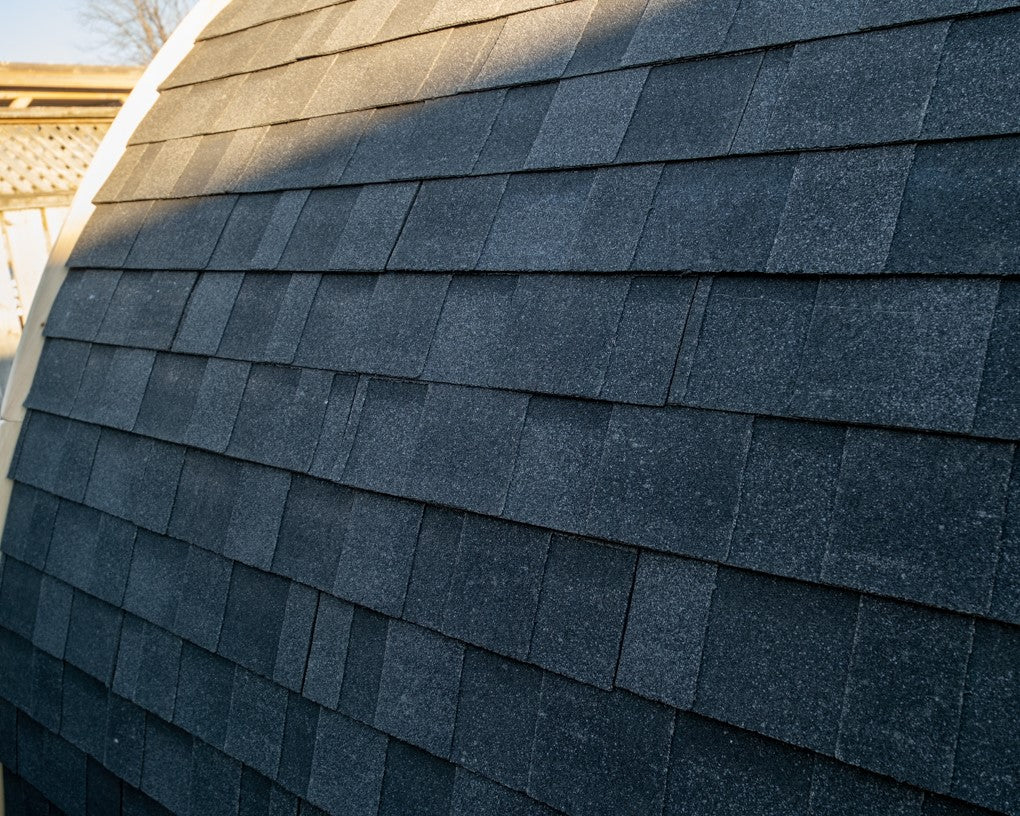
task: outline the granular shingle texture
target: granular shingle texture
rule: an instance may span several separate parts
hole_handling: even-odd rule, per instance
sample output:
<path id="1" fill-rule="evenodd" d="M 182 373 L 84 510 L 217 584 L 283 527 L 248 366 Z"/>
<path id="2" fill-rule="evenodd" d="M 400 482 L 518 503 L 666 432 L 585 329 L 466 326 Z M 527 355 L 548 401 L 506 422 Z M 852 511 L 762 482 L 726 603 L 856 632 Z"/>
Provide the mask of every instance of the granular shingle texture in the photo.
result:
<path id="1" fill-rule="evenodd" d="M 982 816 L 1020 813 L 1016 724 L 1020 628 L 1020 96 L 1020 6 L 1004 0 L 231 0 L 169 77 L 99 197 L 50 314 L 10 474 L 14 486 L 0 547 L 0 750 L 8 812 L 204 816 Z"/>

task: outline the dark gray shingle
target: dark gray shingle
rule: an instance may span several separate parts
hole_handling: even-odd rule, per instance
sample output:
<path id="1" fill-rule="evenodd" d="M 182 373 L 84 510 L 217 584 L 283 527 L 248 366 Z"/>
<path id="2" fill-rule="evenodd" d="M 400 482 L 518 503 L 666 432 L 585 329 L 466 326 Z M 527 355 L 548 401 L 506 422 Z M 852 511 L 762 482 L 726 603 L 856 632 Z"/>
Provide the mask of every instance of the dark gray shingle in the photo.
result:
<path id="1" fill-rule="evenodd" d="M 985 356 L 987 330 L 995 305 L 996 285 L 988 280 L 919 281 L 911 278 L 887 278 L 875 281 L 827 280 L 820 281 L 790 407 L 803 415 L 863 422 L 963 431 L 972 423 Z"/>
<path id="2" fill-rule="evenodd" d="M 530 660 L 554 671 L 608 690 L 612 687 L 633 582 L 636 553 L 630 550 L 599 545 L 588 541 L 556 535 L 552 537 L 546 565 L 529 656 Z"/>
<path id="3" fill-rule="evenodd" d="M 986 608 L 991 593 L 1005 496 L 1012 458 L 1008 445 L 959 438 L 950 445 L 942 437 L 877 430 L 848 432 L 832 526 L 822 576 L 825 580 L 954 609 L 980 613 Z"/>
<path id="4" fill-rule="evenodd" d="M 579 816 L 607 816 L 618 814 L 644 814 L 657 811 L 662 802 L 666 781 L 668 746 L 673 727 L 674 711 L 623 692 L 608 693 L 552 675 L 545 675 L 528 784 L 529 794 L 549 804 Z"/>
<path id="5" fill-rule="evenodd" d="M 543 673 L 535 668 L 501 658 L 483 651 L 468 649 L 464 658 L 458 709 L 459 713 L 452 754 L 455 762 L 516 789 L 523 789 L 527 784 L 535 730 L 539 709 Z"/>
<path id="6" fill-rule="evenodd" d="M 708 60 L 685 62 L 656 67 L 651 70 L 618 155 L 620 161 L 633 162 L 702 157 L 726 154 L 735 135 L 761 61 L 761 55 L 751 54 Z"/>
<path id="7" fill-rule="evenodd" d="M 1011 79 L 1020 69 L 1020 15 L 1016 12 L 953 22 L 945 43 L 937 82 L 925 115 L 923 133 L 926 138 L 938 138 L 1015 132 L 1015 123 L 1020 114 L 1020 104 Z"/>
<path id="8" fill-rule="evenodd" d="M 673 746 L 670 757 L 671 769 L 665 814 L 675 816 L 686 812 L 722 816 L 768 816 L 772 814 L 808 814 L 813 765 L 811 754 L 749 732 L 726 727 L 690 714 L 679 713 L 673 735 Z"/>
<path id="9" fill-rule="evenodd" d="M 616 681 L 617 686 L 680 708 L 689 708 L 694 701 L 703 645 L 716 578 L 716 566 L 647 552 L 639 557 Z"/>
<path id="10" fill-rule="evenodd" d="M 733 415 L 684 410 L 660 411 L 616 405 L 613 412 L 588 524 L 589 532 L 617 541 L 698 556 L 720 557 L 725 551 L 736 506 L 743 461 L 750 434 L 750 418 Z"/>
<path id="11" fill-rule="evenodd" d="M 410 469 L 411 490 L 417 498 L 483 512 L 498 512 L 503 506 L 510 481 L 518 442 L 523 427 L 528 399 L 525 395 L 457 386 L 433 385 L 429 387 L 422 415 L 421 427 Z"/>
<path id="12" fill-rule="evenodd" d="M 509 518 L 564 530 L 580 531 L 584 529 L 598 475 L 598 467 L 609 424 L 611 406 L 592 402 L 533 397 L 530 401 L 505 512 Z"/>
<path id="13" fill-rule="evenodd" d="M 811 41 L 797 46 L 768 129 L 767 145 L 772 148 L 804 147 L 877 143 L 917 138 L 934 80 L 948 25 L 942 22 L 919 26 L 897 28 L 845 37 Z"/>
<path id="14" fill-rule="evenodd" d="M 912 147 L 881 148 L 802 154 L 796 168 L 783 215 L 768 263 L 768 271 L 832 274 L 873 273 L 882 271 L 899 213 L 899 207 L 913 155 Z"/>
<path id="15" fill-rule="evenodd" d="M 648 69 L 640 68 L 584 76 L 559 82 L 554 96 L 525 164 L 529 168 L 553 167 L 610 163 L 615 159 L 648 74 Z"/>
<path id="16" fill-rule="evenodd" d="M 727 562 L 767 572 L 814 581 L 819 580 L 829 538 L 846 432 L 841 427 L 793 421 L 756 418 L 741 490 L 740 506 L 727 557 Z"/>
<path id="17" fill-rule="evenodd" d="M 460 639 L 522 660 L 527 654 L 532 634 L 549 542 L 549 533 L 500 520 L 483 517 L 468 516 L 465 521 L 442 618 L 442 631 Z"/>
<path id="18" fill-rule="evenodd" d="M 1020 192 L 1020 138 L 925 144 L 918 147 L 907 183 L 899 219 L 886 265 L 887 270 L 908 273 L 998 274 L 1015 267 L 1020 258 L 1020 223 L 1015 217 L 1015 203 Z"/>
<path id="19" fill-rule="evenodd" d="M 853 644 L 859 598 L 855 593 L 806 586 L 790 581 L 723 569 L 718 574 L 705 641 L 695 706 L 700 713 L 787 741 L 831 754 L 835 748 L 850 652 Z"/>
<path id="20" fill-rule="evenodd" d="M 930 789 L 947 789 L 950 783 L 955 737 L 959 724 L 961 698 L 963 694 L 967 656 L 973 636 L 973 623 L 963 617 L 866 597 L 861 604 L 836 754 L 842 760 Z"/>
<path id="21" fill-rule="evenodd" d="M 719 272 L 764 270 L 775 237 L 795 166 L 793 155 L 771 156 L 674 164 L 665 168 L 632 265 L 633 269 Z"/>

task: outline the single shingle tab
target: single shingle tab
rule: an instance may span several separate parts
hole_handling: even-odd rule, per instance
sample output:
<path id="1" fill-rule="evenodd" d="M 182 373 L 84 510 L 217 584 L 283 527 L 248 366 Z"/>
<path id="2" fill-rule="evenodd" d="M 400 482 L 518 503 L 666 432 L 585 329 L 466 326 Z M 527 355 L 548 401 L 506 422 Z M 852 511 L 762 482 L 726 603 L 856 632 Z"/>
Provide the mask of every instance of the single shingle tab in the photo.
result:
<path id="1" fill-rule="evenodd" d="M 836 753 L 838 758 L 925 788 L 946 791 L 951 780 L 955 738 L 959 725 L 967 658 L 973 636 L 973 622 L 959 616 L 866 597 L 861 604 Z"/>
<path id="2" fill-rule="evenodd" d="M 696 709 L 703 714 L 793 743 L 829 753 L 834 752 L 851 648 L 853 643 L 859 597 L 854 593 L 805 586 L 789 581 L 723 569 L 718 573 L 699 676 Z M 756 603 L 749 607 L 745 599 L 754 597 Z"/>
<path id="3" fill-rule="evenodd" d="M 587 531 L 612 540 L 703 557 L 721 557 L 725 552 L 738 499 L 739 483 L 750 434 L 750 417 L 686 410 L 666 411 L 615 405 L 601 462 Z"/>
<path id="4" fill-rule="evenodd" d="M 1007 718 L 1003 718 L 999 712 L 1015 710 L 1020 703 L 1020 691 L 1017 687 L 1015 658 L 1019 647 L 1016 629 L 979 620 L 975 625 L 973 650 L 968 665 L 968 676 L 961 719 L 960 736 L 955 759 L 953 793 L 958 796 L 1009 812 L 1015 809 L 1018 803 L 1015 781 L 1009 769 L 1017 767 L 1018 747 Z M 989 763 L 987 757 L 997 757 L 996 761 Z"/>
<path id="5" fill-rule="evenodd" d="M 768 264 L 769 271 L 841 274 L 880 272 L 884 266 L 899 212 L 899 207 L 913 155 L 911 147 L 888 147 L 872 149 L 802 154 L 795 171 L 787 202 Z"/>
<path id="6" fill-rule="evenodd" d="M 132 202 L 119 204 L 99 205 L 89 220 L 68 261 L 68 267 L 86 267 L 93 266 L 119 267 L 125 264 L 150 209 L 150 202 Z"/>
<path id="7" fill-rule="evenodd" d="M 1016 76 L 1020 66 L 1020 14 L 1014 12 L 954 22 L 945 43 L 937 82 L 925 115 L 923 135 L 929 138 L 938 138 L 1016 132 L 1016 120 L 1020 115 L 1020 101 L 1010 78 Z"/>
<path id="8" fill-rule="evenodd" d="M 297 191 L 248 195 L 240 197 L 227 222 L 209 264 L 210 269 L 231 271 L 245 269 L 274 268 L 280 259 L 289 237 L 308 195 L 307 191 Z"/>
<path id="9" fill-rule="evenodd" d="M 552 670 L 605 689 L 612 687 L 631 590 L 636 554 L 632 551 L 561 536 L 554 536 L 550 546 L 531 645 L 529 659 Z"/>
<path id="10" fill-rule="evenodd" d="M 716 566 L 653 553 L 642 553 L 639 559 L 616 680 L 617 686 L 680 708 L 688 708 L 693 704 L 712 595 L 716 580 Z"/>
<path id="11" fill-rule="evenodd" d="M 560 82 L 525 164 L 529 168 L 611 163 L 615 158 L 648 73 L 648 69 L 632 69 L 564 80 Z"/>
<path id="12" fill-rule="evenodd" d="M 864 816 L 920 816 L 922 795 L 920 791 L 877 775 L 844 764 L 816 757 L 811 787 L 811 813 L 820 816 L 849 816 L 854 813 Z"/>
<path id="13" fill-rule="evenodd" d="M 670 757 L 671 769 L 665 816 L 679 816 L 684 813 L 765 816 L 772 814 L 808 814 L 813 764 L 811 754 L 748 732 L 729 728 L 694 715 L 680 713 L 677 717 Z"/>
<path id="14" fill-rule="evenodd" d="M 557 88 L 556 82 L 511 87 L 506 93 L 502 107 L 494 123 L 474 168 L 474 173 L 486 173 L 516 171 L 522 167 L 538 134 Z"/>
<path id="15" fill-rule="evenodd" d="M 203 354 L 215 354 L 231 315 L 236 298 L 244 279 L 244 274 L 219 272 L 202 274 L 195 281 L 173 342 L 173 350 L 184 353 Z"/>
<path id="16" fill-rule="evenodd" d="M 45 413 L 31 412 L 21 435 L 12 468 L 13 478 L 65 498 L 80 502 L 85 496 L 101 432 L 97 427 L 66 420 Z"/>
<path id="17" fill-rule="evenodd" d="M 418 194 L 387 266 L 391 269 L 446 271 L 473 269 L 478 262 L 508 178 L 501 175 L 424 182 Z"/>
<path id="18" fill-rule="evenodd" d="M 417 117 L 414 131 L 397 158 L 399 175 L 405 177 L 462 176 L 468 173 L 476 162 L 504 101 L 505 91 L 499 90 L 434 99 L 426 102 Z"/>
<path id="19" fill-rule="evenodd" d="M 222 748 L 225 743 L 235 670 L 234 664 L 216 655 L 185 642 L 182 647 L 177 699 L 173 722 L 213 746 Z"/>
<path id="20" fill-rule="evenodd" d="M 315 618 L 314 633 L 311 638 L 304 681 L 301 690 L 304 696 L 330 709 L 338 708 L 344 674 L 344 666 L 348 650 L 354 607 L 324 594 L 320 596 Z"/>
<path id="21" fill-rule="evenodd" d="M 64 659 L 109 686 L 112 679 L 119 640 L 123 611 L 76 590 L 73 598 Z"/>
<path id="22" fill-rule="evenodd" d="M 767 146 L 777 149 L 785 148 L 877 143 L 916 138 L 920 132 L 922 119 L 932 88 L 948 24 L 940 22 L 924 25 L 897 28 L 840 38 L 815 40 L 797 45 L 787 76 L 768 129 Z"/>
<path id="23" fill-rule="evenodd" d="M 580 228 L 580 216 L 594 179 L 594 171 L 583 171 L 530 173 L 512 175 L 507 185 L 479 263 L 480 268 L 488 270 L 529 271 L 566 269 L 571 246 Z"/>
<path id="24" fill-rule="evenodd" d="M 288 582 L 279 577 L 238 564 L 234 566 L 218 648 L 218 654 L 264 676 L 272 675 L 286 609 Z"/>
<path id="25" fill-rule="evenodd" d="M 86 498 L 87 503 L 95 507 L 153 530 L 162 531 L 167 528 L 183 463 L 184 452 L 182 448 L 155 440 L 104 429 L 100 435 Z"/>
<path id="26" fill-rule="evenodd" d="M 337 571 L 353 498 L 351 491 L 324 481 L 294 476 L 288 493 L 273 562 L 274 572 L 325 590 L 332 590 Z"/>
<path id="27" fill-rule="evenodd" d="M 668 746 L 673 728 L 674 711 L 621 691 L 609 693 L 548 674 L 544 680 L 528 785 L 529 794 L 549 804 L 579 816 L 611 816 L 657 812 L 663 800 L 666 781 Z"/>
<path id="28" fill-rule="evenodd" d="M 628 162 L 701 157 L 726 154 L 736 132 L 761 61 L 761 55 L 752 54 L 709 60 L 679 63 L 652 68 L 619 151 L 618 160 Z"/>
<path id="29" fill-rule="evenodd" d="M 73 406 L 82 376 L 86 368 L 91 349 L 87 343 L 52 338 L 47 340 L 43 346 L 36 375 L 33 380 L 30 392 L 25 401 L 25 406 L 65 416 L 69 415 Z"/>
<path id="30" fill-rule="evenodd" d="M 412 625 L 395 621 L 389 628 L 381 677 L 375 724 L 387 732 L 440 756 L 447 756 L 452 742 L 464 648 L 461 644 Z"/>
<path id="31" fill-rule="evenodd" d="M 339 714 L 322 711 L 319 717 L 314 739 L 314 750 L 307 796 L 310 801 L 330 812 L 341 812 L 357 816 L 374 816 L 377 812 L 386 753 L 387 740 L 384 735 Z"/>
<path id="32" fill-rule="evenodd" d="M 354 499 L 339 561 L 336 580 L 332 588 L 334 593 L 351 601 L 396 617 L 402 608 L 411 570 L 422 512 L 420 504 L 359 492 Z"/>
<path id="33" fill-rule="evenodd" d="M 550 533 L 500 520 L 470 516 L 465 520 L 456 562 L 445 605 L 441 630 L 453 636 L 496 652 L 523 659 L 527 654 L 535 619 L 550 537 Z"/>
<path id="34" fill-rule="evenodd" d="M 662 165 L 654 164 L 615 168 L 605 167 L 598 170 L 585 202 L 580 224 L 570 252 L 569 267 L 582 271 L 615 272 L 629 268 L 641 235 L 660 177 Z"/>
<path id="35" fill-rule="evenodd" d="M 595 5 L 595 0 L 581 0 L 576 3 L 559 3 L 527 13 L 512 16 L 507 19 L 497 40 L 472 85 L 476 87 L 496 85 L 516 85 L 560 76 L 568 64 Z"/>
<path id="36" fill-rule="evenodd" d="M 673 164 L 664 169 L 631 269 L 647 270 L 707 271 L 764 271 L 776 234 L 796 162 L 792 154 Z"/>
<path id="37" fill-rule="evenodd" d="M 370 722 L 374 719 L 390 619 L 366 609 L 355 607 L 350 629 L 347 654 L 345 659 L 343 680 L 338 708 L 342 712 L 363 722 Z"/>
<path id="38" fill-rule="evenodd" d="M 233 455 L 270 465 L 303 472 L 310 467 L 319 431 L 323 420 L 333 375 L 329 372 L 269 365 L 252 365 L 227 452 Z"/>
<path id="39" fill-rule="evenodd" d="M 134 426 L 137 433 L 170 441 L 183 440 L 192 416 L 195 403 L 208 364 L 203 358 L 158 352 L 155 357 Z"/>
<path id="40" fill-rule="evenodd" d="M 505 511 L 510 518 L 559 529 L 578 531 L 584 529 L 598 474 L 597 469 L 609 425 L 611 406 L 591 402 L 535 397 L 530 400 Z"/>
<path id="41" fill-rule="evenodd" d="M 677 373 L 686 368 L 687 376 L 674 379 L 669 401 L 698 406 L 777 413 L 782 413 L 789 404 L 805 337 L 812 314 L 817 286 L 813 280 L 773 280 L 749 277 L 717 277 L 712 279 L 696 344 L 690 352 L 684 351 L 677 363 Z"/>
<path id="42" fill-rule="evenodd" d="M 816 582 L 820 577 L 834 511 L 837 485 L 844 448 L 845 429 L 836 426 L 757 417 L 742 485 L 740 505 L 726 560 L 730 563 L 772 573 Z"/>
<path id="43" fill-rule="evenodd" d="M 990 598 L 1012 456 L 1006 444 L 960 439 L 949 445 L 941 437 L 876 430 L 849 432 L 822 578 L 879 593 L 972 612 L 983 612 Z"/>
<path id="44" fill-rule="evenodd" d="M 536 391 L 594 397 L 598 394 L 609 363 L 616 331 L 630 284 L 626 277 L 611 279 L 565 275 L 527 275 L 519 278 L 511 304 L 507 331 L 503 341 L 505 351 L 494 377 L 494 383 L 524 391 Z"/>
<path id="45" fill-rule="evenodd" d="M 190 547 L 183 571 L 183 586 L 172 629 L 178 634 L 210 650 L 214 650 L 219 638 L 229 587 L 231 565 L 229 561 L 197 547 Z"/>
<path id="46" fill-rule="evenodd" d="M 79 270 L 71 269 L 60 288 L 49 314 L 44 330 L 45 336 L 85 340 L 93 340 L 100 327 L 109 304 L 117 288 L 122 272 L 111 270 Z"/>
<path id="47" fill-rule="evenodd" d="M 133 245 L 129 256 L 124 262 L 127 266 L 143 269 L 203 269 L 210 260 L 221 231 L 235 205 L 236 196 L 216 196 L 202 198 L 161 200 L 153 203 Z"/>
<path id="48" fill-rule="evenodd" d="M 502 340 L 505 336 L 510 315 L 510 307 L 518 281 L 517 276 L 489 275 L 457 275 L 451 280 L 429 352 L 424 374 L 426 379 L 464 384 L 491 385 L 495 383 L 495 374 L 501 358 L 504 354 Z"/>
<path id="49" fill-rule="evenodd" d="M 122 274 L 104 315 L 102 324 L 94 339 L 102 343 L 158 349 L 169 349 L 195 281 L 195 273 L 154 271 L 156 272 L 130 272 Z"/>
<path id="50" fill-rule="evenodd" d="M 431 385 L 422 414 L 421 429 L 409 471 L 414 497 L 482 512 L 494 512 L 502 508 L 510 482 L 517 445 L 524 423 L 528 399 L 525 395 L 448 385 Z"/>
<path id="51" fill-rule="evenodd" d="M 453 759 L 459 764 L 516 789 L 523 789 L 527 783 L 544 673 L 535 668 L 501 658 L 483 651 L 469 649 L 465 654 L 460 692 L 459 713 L 452 754 Z"/>
<path id="52" fill-rule="evenodd" d="M 1015 268 L 1020 259 L 1020 221 L 1015 216 L 1015 206 L 1020 189 L 1020 138 L 924 144 L 916 149 L 886 267 L 888 271 L 910 273 L 1003 274 Z"/>
<path id="53" fill-rule="evenodd" d="M 273 679 L 277 684 L 296 692 L 300 692 L 304 683 L 315 619 L 319 602 L 319 593 L 313 589 L 297 582 L 291 582 L 289 586 L 283 620 L 281 626 L 273 673 Z"/>
<path id="54" fill-rule="evenodd" d="M 225 746 L 224 750 L 230 755 L 264 774 L 275 775 L 278 767 L 283 736 L 286 707 L 287 691 L 268 680 L 240 669 L 235 672 Z"/>
<path id="55" fill-rule="evenodd" d="M 385 267 L 418 189 L 416 182 L 370 185 L 362 188 L 350 212 L 350 216 L 342 231 L 338 235 L 338 241 L 329 262 L 329 268 L 339 270 L 382 271 Z"/>
<path id="56" fill-rule="evenodd" d="M 184 571 L 189 547 L 182 542 L 153 534 L 146 531 L 140 531 L 136 540 L 124 600 L 124 608 L 146 620 L 170 630 L 174 624 L 182 592 L 182 584 L 179 578 Z"/>
<path id="57" fill-rule="evenodd" d="M 1020 436 L 1020 374 L 1014 362 L 1020 357 L 1020 284 L 1013 281 L 1002 281 L 991 329 L 974 423 L 974 432 L 1010 438 Z"/>
<path id="58" fill-rule="evenodd" d="M 650 0 L 644 9 L 644 13 L 624 56 L 623 63 L 628 64 L 669 59 L 685 56 L 709 54 L 720 49 L 738 6 L 740 0 L 724 0 L 718 3 L 677 3 L 670 0 Z"/>
<path id="59" fill-rule="evenodd" d="M 615 68 L 620 66 L 648 0 L 598 0 L 565 71 L 566 75 L 586 74 Z"/>
<path id="60" fill-rule="evenodd" d="M 450 810 L 456 767 L 413 747 L 394 741 L 388 749 L 379 814 L 383 816 L 401 816 L 410 812 L 423 815 L 447 816 Z"/>
<path id="61" fill-rule="evenodd" d="M 802 415 L 916 427 L 963 431 L 970 426 L 974 414 L 997 287 L 993 281 L 976 279 L 927 281 L 921 286 L 916 278 L 888 278 L 872 281 L 821 280 L 790 407 Z"/>
<path id="62" fill-rule="evenodd" d="M 343 476 L 344 483 L 388 493 L 404 493 L 419 435 L 419 424 L 429 389 L 424 383 L 374 379 L 369 382 L 354 442 Z"/>

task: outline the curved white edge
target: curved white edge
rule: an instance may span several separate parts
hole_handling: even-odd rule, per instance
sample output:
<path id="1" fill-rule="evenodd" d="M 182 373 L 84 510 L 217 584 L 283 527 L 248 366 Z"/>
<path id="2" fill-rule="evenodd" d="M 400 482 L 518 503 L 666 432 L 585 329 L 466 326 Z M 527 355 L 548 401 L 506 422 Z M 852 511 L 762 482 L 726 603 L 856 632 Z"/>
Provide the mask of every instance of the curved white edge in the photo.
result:
<path id="1" fill-rule="evenodd" d="M 20 429 L 25 415 L 24 402 L 36 372 L 43 342 L 43 330 L 57 293 L 67 274 L 67 260 L 94 208 L 92 201 L 122 156 L 131 136 L 158 98 L 158 88 L 190 51 L 199 35 L 231 0 L 200 0 L 184 18 L 144 72 L 103 139 L 76 193 L 45 267 L 27 317 L 0 407 L 0 528 L 1 535 L 6 518 L 12 486 L 8 475 Z M 0 816 L 3 816 L 3 801 L 0 797 Z"/>

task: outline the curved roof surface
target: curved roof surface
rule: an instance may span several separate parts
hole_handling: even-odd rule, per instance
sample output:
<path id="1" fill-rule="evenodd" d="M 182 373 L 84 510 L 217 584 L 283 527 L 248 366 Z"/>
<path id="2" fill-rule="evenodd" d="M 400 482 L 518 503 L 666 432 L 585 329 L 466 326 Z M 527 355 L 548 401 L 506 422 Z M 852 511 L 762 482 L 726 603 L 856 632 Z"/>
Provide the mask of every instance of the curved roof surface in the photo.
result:
<path id="1" fill-rule="evenodd" d="M 233 1 L 171 76 L 100 195 L 51 316 L 16 460 L 0 587 L 0 753 L 11 796 L 45 797 L 67 812 L 490 814 L 811 816 L 1016 812 L 1020 526 L 1020 282 L 1020 13 L 997 1 L 774 3 L 752 0 L 352 0 L 346 3 Z"/>

